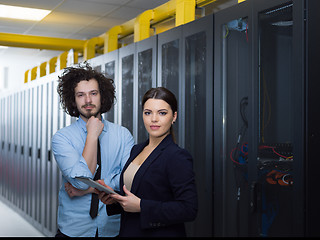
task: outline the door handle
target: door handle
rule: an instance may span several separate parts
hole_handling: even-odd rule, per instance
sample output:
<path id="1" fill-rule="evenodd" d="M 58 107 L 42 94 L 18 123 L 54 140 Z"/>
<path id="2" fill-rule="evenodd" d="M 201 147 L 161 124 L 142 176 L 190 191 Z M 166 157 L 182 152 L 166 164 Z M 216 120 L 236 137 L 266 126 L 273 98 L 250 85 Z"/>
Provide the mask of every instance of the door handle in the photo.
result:
<path id="1" fill-rule="evenodd" d="M 253 213 L 256 211 L 257 207 L 257 182 L 253 181 L 250 186 L 250 212 Z"/>

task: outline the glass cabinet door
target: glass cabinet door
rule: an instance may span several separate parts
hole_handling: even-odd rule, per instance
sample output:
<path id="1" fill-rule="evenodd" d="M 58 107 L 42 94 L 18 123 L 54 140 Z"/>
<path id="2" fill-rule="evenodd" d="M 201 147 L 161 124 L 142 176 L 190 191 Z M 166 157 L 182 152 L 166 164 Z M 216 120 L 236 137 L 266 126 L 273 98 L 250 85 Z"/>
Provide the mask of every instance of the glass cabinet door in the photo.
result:
<path id="1" fill-rule="evenodd" d="M 224 152 L 224 162 L 226 169 L 223 181 L 225 185 L 229 189 L 225 192 L 226 202 L 230 206 L 225 209 L 228 219 L 230 229 L 227 234 L 234 233 L 230 236 L 241 236 L 246 234 L 246 224 L 242 219 L 247 219 L 248 209 L 248 201 L 249 197 L 248 188 L 248 137 L 247 133 L 248 125 L 247 115 L 248 109 L 249 78 L 248 65 L 248 42 L 247 38 L 248 18 L 246 16 L 229 21 L 222 27 L 223 49 L 226 58 L 222 88 L 224 96 L 222 97 L 223 105 L 223 116 L 224 122 L 223 126 Z M 235 216 L 230 219 L 229 216 Z"/>
<path id="2" fill-rule="evenodd" d="M 193 165 L 197 185 L 199 205 L 197 219 L 193 225 L 187 225 L 187 233 L 191 236 L 198 236 L 203 237 L 212 236 L 213 216 L 214 214 L 212 204 L 212 142 L 212 113 L 213 109 L 212 104 L 213 100 L 212 96 L 213 88 L 213 73 L 212 69 L 213 63 L 213 15 L 209 15 L 184 25 L 182 32 L 182 69 L 181 96 L 180 100 L 185 108 L 180 110 L 178 116 L 182 119 L 180 127 L 182 134 L 180 140 L 183 144 L 184 148 L 188 150 L 193 157 Z"/>
<path id="3" fill-rule="evenodd" d="M 258 132 L 257 167 L 258 175 L 259 193 L 258 208 L 261 216 L 259 230 L 261 236 L 290 236 L 293 216 L 293 208 L 291 199 L 293 199 L 293 164 L 294 159 L 293 152 L 293 146 L 294 128 L 293 121 L 295 113 L 293 85 L 292 66 L 293 20 L 292 16 L 293 10 L 293 4 L 289 1 L 288 3 L 280 5 L 258 12 L 258 104 L 257 124 Z"/>
<path id="4" fill-rule="evenodd" d="M 249 12 L 246 1 L 242 4 L 222 11 L 215 14 L 215 33 L 214 86 L 214 186 L 214 230 L 215 236 L 236 237 L 241 237 L 248 236 L 248 225 L 250 193 L 250 183 L 248 170 L 249 152 L 249 129 L 251 125 L 249 113 L 250 99 L 250 72 L 251 68 L 250 51 L 251 41 L 249 36 L 251 28 L 249 18 Z"/>
<path id="5" fill-rule="evenodd" d="M 139 100 L 137 108 L 138 116 L 138 142 L 140 143 L 146 141 L 148 138 L 148 133 L 145 129 L 143 121 L 142 110 L 142 99 L 144 95 L 152 86 L 152 59 L 153 61 L 152 54 L 152 48 L 150 48 L 143 51 L 137 53 L 138 59 L 138 100 Z"/>
<path id="6" fill-rule="evenodd" d="M 137 71 L 135 72 L 137 81 L 135 87 L 135 92 L 137 92 L 137 107 L 135 111 L 137 114 L 137 142 L 141 143 L 147 140 L 149 136 L 146 130 L 143 122 L 142 105 L 142 99 L 145 93 L 151 88 L 156 86 L 156 61 L 157 53 L 156 55 L 157 47 L 157 39 L 155 35 L 151 37 L 143 40 L 136 43 L 136 52 L 135 54 L 137 67 Z"/>
<path id="7" fill-rule="evenodd" d="M 115 74 L 116 70 L 115 72 L 116 67 L 115 64 L 115 60 L 105 63 L 105 74 L 110 78 L 114 80 L 115 89 L 116 87 L 115 81 L 116 83 Z M 114 105 L 113 105 L 110 110 L 106 113 L 105 112 L 105 117 L 108 121 L 113 122 L 114 122 Z M 117 91 L 119 89 L 116 89 L 116 93 Z M 115 102 L 114 103 L 115 105 Z"/>
<path id="8" fill-rule="evenodd" d="M 119 86 L 119 74 L 118 70 L 119 64 L 119 50 L 115 50 L 113 51 L 108 53 L 104 55 L 104 71 L 107 77 L 108 77 L 114 80 L 115 92 L 116 98 L 114 102 L 114 104 L 111 108 L 106 114 L 105 112 L 105 117 L 108 121 L 116 123 L 118 123 L 118 113 L 117 111 L 119 103 L 119 97 L 121 90 Z"/>
<path id="9" fill-rule="evenodd" d="M 135 46 L 136 45 L 132 44 L 127 46 L 120 49 L 119 52 L 119 59 L 120 63 L 119 72 L 119 76 L 121 92 L 120 100 L 121 104 L 120 109 L 120 120 L 121 118 L 120 124 L 125 127 L 134 135 L 134 125 L 133 121 L 134 115 L 133 111 L 134 107 L 134 66 L 135 68 L 134 60 Z"/>
<path id="10" fill-rule="evenodd" d="M 176 97 L 178 101 L 178 111 L 182 110 L 181 109 L 181 103 L 180 99 L 181 91 L 182 87 L 181 86 L 182 79 L 180 70 L 181 66 L 181 54 L 182 42 L 181 38 L 182 34 L 182 27 L 180 26 L 165 32 L 158 35 L 158 67 L 157 86 L 161 86 L 169 89 Z M 180 127 L 182 118 L 178 117 L 178 118 L 174 125 L 174 134 L 177 144 L 181 145 L 180 137 L 181 133 Z"/>

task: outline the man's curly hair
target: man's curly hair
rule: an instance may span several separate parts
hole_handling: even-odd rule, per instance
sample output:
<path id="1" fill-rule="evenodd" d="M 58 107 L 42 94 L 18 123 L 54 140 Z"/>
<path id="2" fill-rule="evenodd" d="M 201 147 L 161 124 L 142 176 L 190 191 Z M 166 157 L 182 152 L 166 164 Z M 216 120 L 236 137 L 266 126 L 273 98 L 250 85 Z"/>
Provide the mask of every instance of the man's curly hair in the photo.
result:
<path id="1" fill-rule="evenodd" d="M 60 102 L 64 110 L 70 115 L 74 117 L 79 117 L 80 114 L 77 108 L 75 101 L 75 89 L 77 85 L 80 81 L 93 79 L 97 80 L 99 87 L 101 98 L 101 106 L 100 113 L 102 114 L 109 111 L 114 103 L 115 95 L 114 81 L 112 79 L 108 78 L 101 73 L 95 70 L 85 61 L 82 65 L 78 63 L 78 67 L 69 67 L 65 68 L 61 76 L 58 77 L 58 84 L 57 91 L 60 97 Z"/>

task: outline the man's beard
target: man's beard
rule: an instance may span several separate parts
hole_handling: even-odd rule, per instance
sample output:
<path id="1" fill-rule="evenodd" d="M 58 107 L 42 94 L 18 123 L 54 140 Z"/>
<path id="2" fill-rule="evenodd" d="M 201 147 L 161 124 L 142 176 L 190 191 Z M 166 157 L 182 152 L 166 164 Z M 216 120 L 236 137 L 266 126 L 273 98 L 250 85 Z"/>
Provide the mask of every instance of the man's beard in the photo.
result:
<path id="1" fill-rule="evenodd" d="M 94 114 L 90 112 L 86 114 L 84 114 L 80 112 L 79 112 L 81 116 L 82 116 L 87 119 L 88 119 L 92 116 L 97 117 L 97 115 L 100 113 L 98 112 L 94 113 Z"/>
<path id="2" fill-rule="evenodd" d="M 85 118 L 88 119 L 92 116 L 97 117 L 97 116 L 100 112 L 100 108 L 96 113 L 92 113 L 91 111 L 85 111 L 87 110 L 83 111 L 79 111 L 79 114 Z M 87 105 L 86 105 L 81 108 L 83 108 L 87 107 Z"/>

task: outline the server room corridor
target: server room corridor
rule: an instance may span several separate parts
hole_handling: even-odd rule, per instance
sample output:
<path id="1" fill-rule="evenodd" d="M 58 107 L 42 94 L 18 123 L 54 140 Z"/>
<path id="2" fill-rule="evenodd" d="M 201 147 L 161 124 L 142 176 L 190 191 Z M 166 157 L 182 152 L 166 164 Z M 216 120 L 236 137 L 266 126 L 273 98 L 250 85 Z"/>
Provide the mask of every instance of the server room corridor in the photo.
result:
<path id="1" fill-rule="evenodd" d="M 0 238 L 3 237 L 45 237 L 44 235 L 33 226 L 25 219 L 12 209 L 6 204 L 0 200 Z"/>
<path id="2" fill-rule="evenodd" d="M 102 151 L 100 167 L 104 172 L 100 177 L 116 191 L 122 188 L 123 176 L 133 158 L 142 162 L 129 179 L 135 187 L 131 193 L 147 206 L 140 208 L 140 212 L 126 214 L 140 219 L 142 229 L 120 232 L 128 236 L 138 234 L 172 234 L 185 223 L 186 237 L 320 237 L 320 195 L 318 190 L 320 131 L 319 117 L 320 87 L 319 75 L 320 35 L 320 0 L 50 0 L 0 0 L 0 238 L 35 238 L 54 237 L 58 229 L 68 235 L 77 237 L 94 236 L 98 227 L 106 231 L 105 235 L 116 235 L 118 230 L 105 222 L 89 217 L 90 189 L 83 192 L 84 186 L 75 177 L 92 176 L 91 162 L 95 164 L 96 154 L 87 158 L 87 129 L 76 130 L 84 119 L 79 114 L 99 107 L 103 126 L 98 139 L 106 139 L 105 144 L 100 143 Z M 171 163 L 162 160 L 164 143 L 153 147 L 150 140 L 157 135 L 159 140 L 166 134 L 163 119 L 169 116 L 168 112 L 157 111 L 157 124 L 149 137 L 150 124 L 144 122 L 146 114 L 143 103 L 145 92 L 156 87 L 165 87 L 176 96 L 178 117 L 172 124 L 174 141 L 179 148 L 173 158 L 187 155 L 193 171 L 178 171 L 182 163 L 175 160 Z M 197 189 L 196 219 L 185 214 L 161 216 L 156 209 L 171 208 L 177 203 L 189 208 L 190 191 L 186 184 L 192 181 Z M 79 97 L 75 93 L 81 80 L 90 81 L 99 77 L 99 98 L 91 98 L 97 91 L 84 92 L 86 100 L 76 99 L 74 106 L 67 103 Z M 93 68 L 94 74 L 78 80 L 66 87 L 60 80 L 75 69 L 84 67 L 87 63 Z M 112 88 L 102 86 L 101 75 L 113 81 L 115 99 L 101 100 Z M 28 10 L 37 10 L 46 14 L 34 20 L 22 19 L 22 14 Z M 65 181 L 70 183 L 82 193 L 71 199 L 64 187 Z M 144 148 L 134 156 L 125 143 L 130 139 L 132 134 L 136 150 L 145 143 Z M 115 224 L 117 216 L 107 216 L 105 205 L 100 205 L 101 217 Z M 194 178 L 177 184 L 177 176 L 193 172 Z M 156 196 L 158 191 L 173 193 L 161 204 Z M 151 189 L 148 200 L 140 190 L 153 184 L 157 187 Z M 154 157 L 138 159 L 151 149 Z M 4 9 L 13 9 L 12 14 L 1 15 Z M 168 171 L 173 162 L 177 163 L 175 172 Z M 148 173 L 158 175 L 153 178 L 144 178 Z M 110 156 L 115 156 L 116 161 L 109 164 Z M 165 172 L 148 171 L 158 167 Z M 123 128 L 124 132 L 117 133 L 117 128 Z M 59 136 L 57 141 L 52 141 L 54 135 Z M 18 19 L 11 19 L 18 12 Z M 178 186 L 184 186 L 184 190 L 178 190 Z M 70 206 L 78 206 L 74 212 Z"/>

